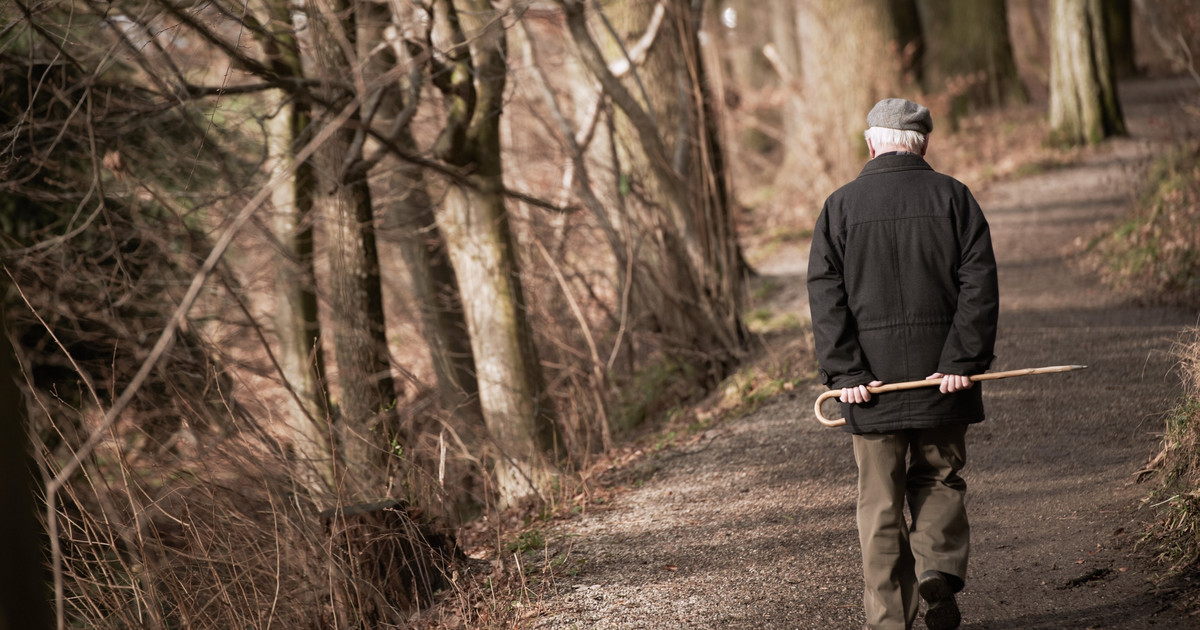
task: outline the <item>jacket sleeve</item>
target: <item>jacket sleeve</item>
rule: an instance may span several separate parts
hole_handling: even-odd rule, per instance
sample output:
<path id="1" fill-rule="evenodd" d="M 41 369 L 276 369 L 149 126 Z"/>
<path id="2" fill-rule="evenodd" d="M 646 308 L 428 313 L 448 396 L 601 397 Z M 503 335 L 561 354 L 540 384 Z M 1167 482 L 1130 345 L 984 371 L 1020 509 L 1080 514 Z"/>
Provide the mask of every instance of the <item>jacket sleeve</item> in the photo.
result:
<path id="1" fill-rule="evenodd" d="M 849 308 L 843 273 L 843 251 L 830 231 L 828 205 L 821 212 L 815 227 L 810 250 L 807 283 L 815 345 L 822 381 L 830 388 L 843 388 L 865 384 L 874 380 L 857 337 L 857 325 Z"/>
<path id="2" fill-rule="evenodd" d="M 958 271 L 959 292 L 954 320 L 940 356 L 938 371 L 945 374 L 973 375 L 985 372 L 993 361 L 999 309 L 997 270 L 988 224 L 976 201 L 968 190 L 964 189 L 962 203 L 966 217 L 962 224 L 960 265 Z"/>

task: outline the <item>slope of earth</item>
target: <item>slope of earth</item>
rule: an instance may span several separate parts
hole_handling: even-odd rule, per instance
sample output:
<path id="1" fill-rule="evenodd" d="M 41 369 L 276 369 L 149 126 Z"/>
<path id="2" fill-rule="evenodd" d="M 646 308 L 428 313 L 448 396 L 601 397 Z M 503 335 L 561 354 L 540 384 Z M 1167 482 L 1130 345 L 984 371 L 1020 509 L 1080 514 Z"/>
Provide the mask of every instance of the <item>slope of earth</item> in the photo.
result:
<path id="1" fill-rule="evenodd" d="M 1152 510 L 1141 504 L 1148 491 L 1133 475 L 1158 448 L 1163 415 L 1180 394 L 1171 349 L 1183 328 L 1198 324 L 1195 310 L 1139 307 L 1121 300 L 1075 263 L 1082 244 L 1098 227 L 1126 212 L 1147 161 L 1182 133 L 1175 122 L 1181 98 L 1196 99 L 1196 92 L 1182 82 L 1144 82 L 1124 85 L 1123 101 L 1131 135 L 1089 153 L 1077 163 L 989 186 L 978 195 L 991 223 L 1000 267 L 1002 318 L 996 370 L 1059 364 L 1087 364 L 1087 371 L 986 383 L 989 420 L 968 432 L 969 511 L 973 529 L 973 553 L 968 586 L 959 599 L 966 629 L 1200 628 L 1200 615 L 1164 593 L 1158 580 L 1161 569 L 1137 543 Z M 547 535 L 546 551 L 568 569 L 541 584 L 521 628 L 857 628 L 862 626 L 859 555 L 854 513 L 855 469 L 848 435 L 815 423 L 810 407 L 820 388 L 809 384 L 777 397 L 746 417 L 724 422 L 692 439 L 649 455 L 626 473 L 635 487 L 600 509 L 558 524 Z M 803 285 L 803 277 L 791 276 L 778 281 Z"/>

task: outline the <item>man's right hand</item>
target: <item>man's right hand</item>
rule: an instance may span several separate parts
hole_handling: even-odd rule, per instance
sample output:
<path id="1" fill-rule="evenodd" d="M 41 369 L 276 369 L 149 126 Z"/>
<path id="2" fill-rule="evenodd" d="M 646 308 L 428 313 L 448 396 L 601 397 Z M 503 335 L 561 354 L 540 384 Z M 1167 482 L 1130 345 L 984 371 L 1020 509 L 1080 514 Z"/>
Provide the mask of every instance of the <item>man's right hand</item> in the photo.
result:
<path id="1" fill-rule="evenodd" d="M 970 389 L 974 383 L 969 376 L 961 375 L 944 374 L 936 372 L 925 379 L 930 380 L 942 379 L 939 389 L 942 394 L 947 394 Z"/>
<path id="2" fill-rule="evenodd" d="M 871 398 L 871 395 L 867 388 L 870 387 L 877 387 L 884 384 L 880 381 L 873 381 L 865 385 L 861 385 L 854 387 L 846 388 L 842 388 L 842 392 L 839 400 L 844 403 L 859 404 L 868 402 Z"/>

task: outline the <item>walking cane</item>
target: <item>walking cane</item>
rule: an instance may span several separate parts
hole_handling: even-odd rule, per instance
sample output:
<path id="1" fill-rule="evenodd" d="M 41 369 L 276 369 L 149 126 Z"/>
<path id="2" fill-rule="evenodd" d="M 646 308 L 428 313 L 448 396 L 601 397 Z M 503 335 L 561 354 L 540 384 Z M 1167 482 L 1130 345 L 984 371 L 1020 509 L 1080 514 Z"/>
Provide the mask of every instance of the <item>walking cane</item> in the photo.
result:
<path id="1" fill-rule="evenodd" d="M 1029 368 L 1000 372 L 979 374 L 970 377 L 971 382 L 976 382 L 1014 377 L 1040 374 L 1057 373 L 1086 369 L 1084 365 L 1064 365 L 1034 368 Z M 938 386 L 942 383 L 942 378 L 886 384 L 876 387 L 868 387 L 867 391 L 873 394 L 878 394 L 896 391 Z M 814 406 L 815 413 L 819 422 L 826 426 L 833 427 L 843 426 L 846 422 L 845 418 L 828 419 L 821 413 L 821 406 L 824 400 L 841 396 L 841 389 L 824 392 L 818 397 Z"/>

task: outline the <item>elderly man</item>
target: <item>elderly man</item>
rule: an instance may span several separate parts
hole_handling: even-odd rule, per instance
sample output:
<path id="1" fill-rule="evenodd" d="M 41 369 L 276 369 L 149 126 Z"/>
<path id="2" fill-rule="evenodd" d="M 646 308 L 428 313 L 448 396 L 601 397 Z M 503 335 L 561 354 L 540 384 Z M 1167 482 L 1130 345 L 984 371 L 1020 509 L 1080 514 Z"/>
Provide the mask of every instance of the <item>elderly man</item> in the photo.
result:
<path id="1" fill-rule="evenodd" d="M 964 502 L 966 485 L 959 473 L 965 463 L 966 426 L 984 420 L 981 392 L 968 377 L 986 371 L 992 362 L 998 314 L 997 277 L 988 224 L 974 197 L 962 183 L 934 171 L 924 159 L 933 122 L 927 107 L 894 97 L 878 102 L 867 116 L 869 160 L 857 178 L 828 197 L 815 227 L 809 262 L 808 285 L 816 350 L 823 380 L 831 389 L 839 389 L 859 471 L 857 517 L 862 556 L 867 627 L 873 630 L 911 629 L 919 612 L 919 596 L 928 603 L 923 621 L 930 630 L 949 630 L 959 627 L 961 616 L 953 595 L 964 587 L 969 549 L 969 530 Z M 941 378 L 941 387 L 872 395 L 866 388 L 890 382 Z M 905 519 L 906 500 L 912 522 Z"/>

